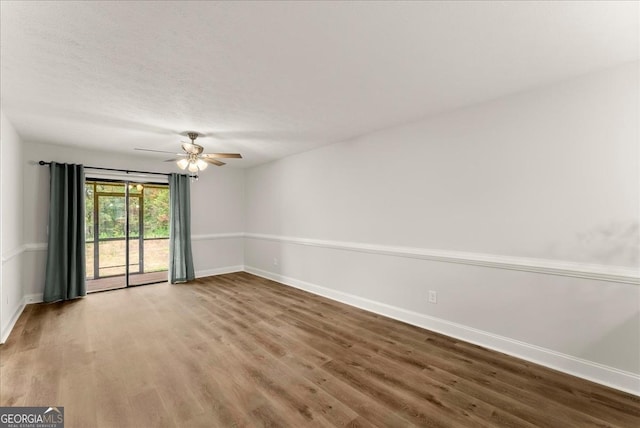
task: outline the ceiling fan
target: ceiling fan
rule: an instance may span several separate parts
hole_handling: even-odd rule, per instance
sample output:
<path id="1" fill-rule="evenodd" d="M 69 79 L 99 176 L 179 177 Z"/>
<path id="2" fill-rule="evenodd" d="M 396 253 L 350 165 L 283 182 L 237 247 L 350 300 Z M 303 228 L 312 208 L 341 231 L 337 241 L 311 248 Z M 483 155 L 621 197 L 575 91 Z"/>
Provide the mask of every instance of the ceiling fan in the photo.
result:
<path id="1" fill-rule="evenodd" d="M 176 153 L 172 152 L 148 149 L 136 148 L 133 150 L 163 153 L 170 153 L 179 156 L 178 158 L 169 159 L 164 162 L 176 162 L 178 167 L 183 170 L 188 169 L 191 173 L 196 173 L 207 168 L 208 164 L 219 166 L 225 165 L 225 163 L 217 159 L 222 158 L 242 158 L 241 154 L 235 153 L 210 153 L 212 154 L 203 153 L 204 147 L 194 142 L 199 134 L 195 132 L 190 132 L 187 134 L 192 143 L 181 142 L 181 146 L 185 153 Z"/>

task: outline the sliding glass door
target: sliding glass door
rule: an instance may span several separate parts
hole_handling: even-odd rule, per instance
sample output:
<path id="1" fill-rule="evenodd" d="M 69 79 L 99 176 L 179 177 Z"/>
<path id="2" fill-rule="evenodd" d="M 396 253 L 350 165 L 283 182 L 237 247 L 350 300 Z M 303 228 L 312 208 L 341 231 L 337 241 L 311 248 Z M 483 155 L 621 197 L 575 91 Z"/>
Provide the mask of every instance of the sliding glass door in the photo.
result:
<path id="1" fill-rule="evenodd" d="M 85 184 L 87 284 L 88 292 L 114 289 L 166 281 L 167 277 L 168 261 L 169 190 L 167 185 L 122 181 L 92 180 L 88 179 Z"/>
<path id="2" fill-rule="evenodd" d="M 167 277 L 169 254 L 169 189 L 167 185 L 136 183 L 129 183 L 129 285 L 138 285 L 166 281 Z"/>

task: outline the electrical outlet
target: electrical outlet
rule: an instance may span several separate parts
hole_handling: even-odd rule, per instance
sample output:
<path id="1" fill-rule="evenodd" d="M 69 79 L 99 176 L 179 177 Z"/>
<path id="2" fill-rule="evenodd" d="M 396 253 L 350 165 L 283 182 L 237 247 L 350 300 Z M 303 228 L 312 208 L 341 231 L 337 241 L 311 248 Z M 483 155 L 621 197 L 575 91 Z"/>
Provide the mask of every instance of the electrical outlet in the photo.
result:
<path id="1" fill-rule="evenodd" d="M 429 290 L 428 293 L 428 302 L 433 304 L 437 304 L 437 292 L 433 290 Z"/>
<path id="2" fill-rule="evenodd" d="M 278 258 L 274 258 L 273 261 L 273 266 L 278 266 L 279 263 Z"/>

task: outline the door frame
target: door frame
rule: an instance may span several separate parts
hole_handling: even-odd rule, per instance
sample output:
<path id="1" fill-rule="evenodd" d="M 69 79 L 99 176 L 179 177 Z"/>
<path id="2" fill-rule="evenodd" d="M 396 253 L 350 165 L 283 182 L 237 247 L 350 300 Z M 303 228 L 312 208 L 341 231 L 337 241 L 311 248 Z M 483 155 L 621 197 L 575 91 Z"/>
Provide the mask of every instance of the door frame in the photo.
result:
<path id="1" fill-rule="evenodd" d="M 157 283 L 162 281 L 138 284 L 130 284 L 130 249 L 129 245 L 131 240 L 130 235 L 130 197 L 138 197 L 138 270 L 141 275 L 144 271 L 144 193 L 131 195 L 129 190 L 131 185 L 136 185 L 164 187 L 170 192 L 168 184 L 155 182 L 146 182 L 141 180 L 113 179 L 85 177 L 84 184 L 93 183 L 93 211 L 92 216 L 93 226 L 93 279 L 107 278 L 112 277 L 124 276 L 125 282 L 125 286 L 109 289 L 92 291 L 92 292 L 108 291 Z M 100 234 L 99 219 L 99 203 L 100 197 L 123 197 L 125 202 L 124 206 L 125 216 L 124 233 L 125 249 L 125 273 L 123 274 L 100 276 L 99 271 L 99 252 Z M 124 193 L 108 192 L 97 192 L 97 183 L 110 183 L 124 185 Z"/>

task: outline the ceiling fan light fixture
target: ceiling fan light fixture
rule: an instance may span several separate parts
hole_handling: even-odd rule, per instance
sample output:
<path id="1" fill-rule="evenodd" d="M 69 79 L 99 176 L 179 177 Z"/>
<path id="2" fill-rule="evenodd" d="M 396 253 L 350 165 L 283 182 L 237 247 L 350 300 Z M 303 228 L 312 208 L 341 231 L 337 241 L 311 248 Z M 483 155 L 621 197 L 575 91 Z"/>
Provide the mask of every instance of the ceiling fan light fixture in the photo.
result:
<path id="1" fill-rule="evenodd" d="M 164 162 L 175 162 L 178 167 L 182 170 L 187 170 L 191 173 L 195 174 L 208 168 L 209 164 L 221 166 L 226 164 L 217 158 L 243 158 L 239 153 L 203 153 L 204 147 L 195 143 L 195 139 L 199 136 L 197 132 L 189 132 L 188 135 L 192 143 L 184 143 L 183 141 L 181 146 L 184 153 L 177 153 L 159 150 L 135 148 L 135 150 L 147 151 L 161 153 L 169 153 L 180 157 L 178 158 L 168 159 Z"/>
<path id="2" fill-rule="evenodd" d="M 177 165 L 180 169 L 185 170 L 189 164 L 189 160 L 187 159 L 181 159 L 177 161 Z"/>
<path id="3" fill-rule="evenodd" d="M 196 163 L 197 167 L 201 170 L 205 170 L 208 166 L 207 162 L 201 159 L 197 159 Z"/>

